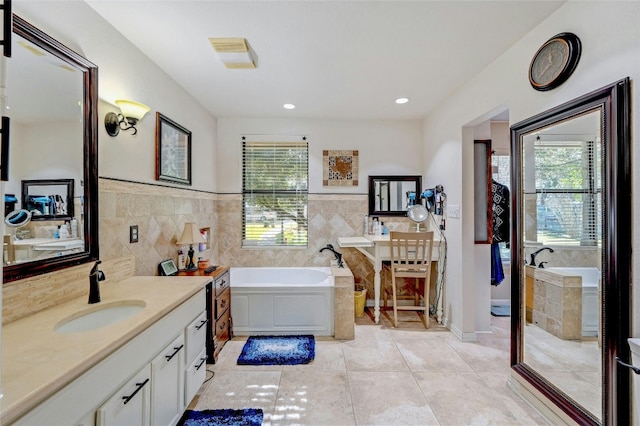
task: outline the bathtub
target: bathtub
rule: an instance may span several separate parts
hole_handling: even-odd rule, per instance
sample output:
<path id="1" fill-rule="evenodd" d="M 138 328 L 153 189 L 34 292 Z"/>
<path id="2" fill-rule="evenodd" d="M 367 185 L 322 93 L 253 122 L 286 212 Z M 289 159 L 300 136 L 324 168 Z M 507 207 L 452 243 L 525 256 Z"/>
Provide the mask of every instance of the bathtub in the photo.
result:
<path id="1" fill-rule="evenodd" d="M 568 276 L 578 276 L 582 278 L 582 336 L 597 336 L 599 327 L 599 284 L 601 277 L 601 272 L 598 268 L 592 267 L 546 267 L 546 271 Z"/>
<path id="2" fill-rule="evenodd" d="M 331 268 L 325 267 L 312 268 L 290 267 L 281 268 L 259 267 L 232 267 L 230 270 L 231 308 L 233 323 L 233 334 L 238 335 L 273 335 L 296 334 L 312 334 L 316 336 L 334 336 L 334 278 L 331 274 Z"/>

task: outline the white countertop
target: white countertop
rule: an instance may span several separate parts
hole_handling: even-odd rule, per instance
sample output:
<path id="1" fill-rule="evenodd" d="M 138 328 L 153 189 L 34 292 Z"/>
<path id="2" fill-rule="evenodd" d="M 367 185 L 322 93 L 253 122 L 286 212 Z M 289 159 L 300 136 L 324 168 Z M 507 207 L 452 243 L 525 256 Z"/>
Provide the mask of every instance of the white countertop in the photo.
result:
<path id="1" fill-rule="evenodd" d="M 124 300 L 143 300 L 147 306 L 139 313 L 120 322 L 90 331 L 65 334 L 55 332 L 53 327 L 62 320 L 93 305 L 87 304 L 87 296 L 81 297 L 15 321 L 2 327 L 2 423 L 11 423 L 121 347 L 164 316 L 194 295 L 210 281 L 210 276 L 150 277 L 131 277 L 119 282 L 104 281 L 100 285 L 101 303 L 109 303 Z"/>

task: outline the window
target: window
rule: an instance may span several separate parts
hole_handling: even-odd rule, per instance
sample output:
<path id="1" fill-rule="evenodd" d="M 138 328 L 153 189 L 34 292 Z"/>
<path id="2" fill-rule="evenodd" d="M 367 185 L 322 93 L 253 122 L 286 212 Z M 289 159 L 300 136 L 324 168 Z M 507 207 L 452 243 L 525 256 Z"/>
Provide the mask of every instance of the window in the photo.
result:
<path id="1" fill-rule="evenodd" d="M 601 209 L 601 174 L 599 168 L 599 144 L 593 141 L 545 142 L 536 140 L 535 151 L 536 211 L 538 240 L 544 244 L 556 244 L 590 246 L 597 245 L 601 237 L 601 219 L 598 213 Z"/>
<path id="2" fill-rule="evenodd" d="M 298 142 L 259 141 L 249 141 L 243 137 L 243 247 L 281 246 L 279 247 L 306 247 L 308 242 L 307 203 L 308 201 L 308 144 L 305 138 Z"/>

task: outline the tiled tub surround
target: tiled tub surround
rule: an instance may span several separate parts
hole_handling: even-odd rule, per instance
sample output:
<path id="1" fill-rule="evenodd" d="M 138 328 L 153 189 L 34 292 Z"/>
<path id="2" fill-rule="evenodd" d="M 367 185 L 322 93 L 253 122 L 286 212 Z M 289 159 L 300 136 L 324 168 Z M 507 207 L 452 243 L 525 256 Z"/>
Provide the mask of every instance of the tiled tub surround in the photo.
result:
<path id="1" fill-rule="evenodd" d="M 532 319 L 534 324 L 547 331 L 553 335 L 562 339 L 570 339 L 579 340 L 586 336 L 596 336 L 598 328 L 598 284 L 583 283 L 583 277 L 575 273 L 566 273 L 561 269 L 535 269 L 534 278 Z M 585 268 L 572 268 L 576 270 Z"/>

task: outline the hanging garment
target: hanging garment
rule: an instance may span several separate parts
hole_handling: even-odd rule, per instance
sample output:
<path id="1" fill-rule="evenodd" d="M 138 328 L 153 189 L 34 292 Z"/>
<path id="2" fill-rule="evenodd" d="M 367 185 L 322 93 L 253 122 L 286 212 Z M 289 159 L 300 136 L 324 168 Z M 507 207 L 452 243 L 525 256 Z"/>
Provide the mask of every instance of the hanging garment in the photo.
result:
<path id="1" fill-rule="evenodd" d="M 504 274 L 499 247 L 499 243 L 494 242 L 491 246 L 491 284 L 495 286 L 499 285 L 504 279 Z"/>
<path id="2" fill-rule="evenodd" d="M 509 189 L 504 185 L 492 180 L 492 227 L 493 235 L 492 242 L 495 243 L 504 242 L 509 243 L 510 239 L 510 208 L 509 210 L 510 194 Z"/>

